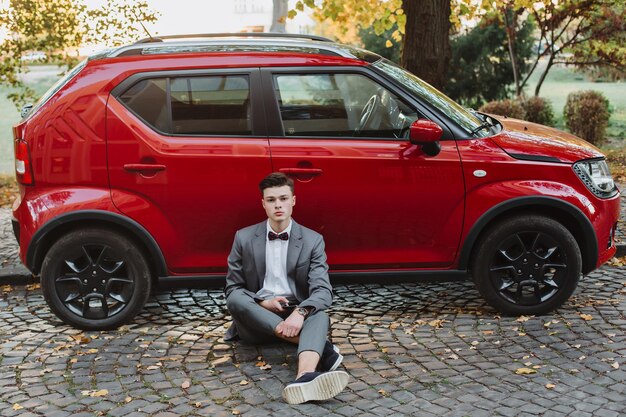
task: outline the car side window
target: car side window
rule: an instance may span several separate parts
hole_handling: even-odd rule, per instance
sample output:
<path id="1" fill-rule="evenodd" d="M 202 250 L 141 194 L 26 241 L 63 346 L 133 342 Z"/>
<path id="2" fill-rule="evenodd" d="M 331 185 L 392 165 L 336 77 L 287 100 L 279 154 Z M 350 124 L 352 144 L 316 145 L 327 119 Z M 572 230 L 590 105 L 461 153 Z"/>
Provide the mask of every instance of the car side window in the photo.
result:
<path id="1" fill-rule="evenodd" d="M 274 74 L 274 84 L 284 130 L 285 136 L 359 137 L 382 138 L 407 138 L 410 124 L 418 118 L 418 114 L 393 93 L 364 75 L 347 73 L 323 74 Z"/>
<path id="2" fill-rule="evenodd" d="M 120 100 L 147 123 L 161 132 L 178 135 L 252 135 L 250 108 L 250 90 L 248 77 L 244 75 L 216 75 L 211 76 L 177 77 L 141 80 L 119 96 Z"/>

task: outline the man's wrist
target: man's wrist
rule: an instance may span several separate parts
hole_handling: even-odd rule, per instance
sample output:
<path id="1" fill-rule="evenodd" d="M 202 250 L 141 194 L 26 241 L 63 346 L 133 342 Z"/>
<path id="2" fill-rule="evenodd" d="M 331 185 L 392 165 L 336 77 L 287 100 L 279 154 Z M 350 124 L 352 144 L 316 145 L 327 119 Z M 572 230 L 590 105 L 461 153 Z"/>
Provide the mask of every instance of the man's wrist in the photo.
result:
<path id="1" fill-rule="evenodd" d="M 309 307 L 298 307 L 295 309 L 295 313 L 296 312 L 302 316 L 303 318 L 307 318 L 311 311 Z"/>

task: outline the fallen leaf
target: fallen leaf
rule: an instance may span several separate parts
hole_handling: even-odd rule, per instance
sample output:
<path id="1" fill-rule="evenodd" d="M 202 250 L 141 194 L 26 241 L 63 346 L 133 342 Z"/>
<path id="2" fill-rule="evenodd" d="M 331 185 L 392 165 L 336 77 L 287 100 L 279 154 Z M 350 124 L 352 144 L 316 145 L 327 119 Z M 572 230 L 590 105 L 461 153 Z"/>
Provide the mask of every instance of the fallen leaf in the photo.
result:
<path id="1" fill-rule="evenodd" d="M 94 354 L 99 352 L 98 349 L 93 348 L 88 350 L 87 351 L 86 353 L 90 354 Z"/>
<path id="2" fill-rule="evenodd" d="M 491 330 L 490 330 L 483 331 L 483 334 L 486 335 L 493 335 L 494 333 L 495 332 Z"/>
<path id="3" fill-rule="evenodd" d="M 388 396 L 388 393 L 383 389 L 381 389 L 377 392 L 380 394 L 384 396 Z"/>
<path id="4" fill-rule="evenodd" d="M 260 367 L 261 370 L 268 370 L 272 369 L 272 366 L 270 364 L 266 364 L 266 365 Z"/>
<path id="5" fill-rule="evenodd" d="M 401 325 L 398 323 L 392 323 L 389 325 L 389 329 L 393 330 L 399 327 Z"/>
<path id="6" fill-rule="evenodd" d="M 20 405 L 21 404 L 15 403 L 12 408 L 14 410 L 20 410 L 24 408 Z"/>
<path id="7" fill-rule="evenodd" d="M 92 340 L 88 337 L 83 335 L 72 335 L 71 338 L 80 344 L 86 344 L 90 342 Z"/>
<path id="8" fill-rule="evenodd" d="M 259 361 L 254 365 L 258 367 L 265 366 L 266 364 L 266 362 L 264 361 Z"/>
<path id="9" fill-rule="evenodd" d="M 229 361 L 230 361 L 231 357 L 229 356 L 225 356 L 212 361 L 211 363 L 213 366 L 225 363 Z"/>
<path id="10" fill-rule="evenodd" d="M 515 372 L 516 374 L 521 375 L 528 375 L 537 373 L 537 371 L 533 369 L 522 367 L 523 368 L 518 368 Z"/>
<path id="11" fill-rule="evenodd" d="M 89 390 L 81 391 L 81 394 L 84 396 L 97 397 L 101 397 L 105 396 L 109 393 L 107 389 L 104 389 L 100 390 Z"/>
<path id="12" fill-rule="evenodd" d="M 446 320 L 440 319 L 436 319 L 428 322 L 428 325 L 434 328 L 442 328 L 445 321 Z"/>
<path id="13" fill-rule="evenodd" d="M 527 321 L 530 320 L 530 317 L 522 315 L 523 316 L 518 317 L 516 320 L 516 322 L 522 322 L 522 323 Z"/>
<path id="14" fill-rule="evenodd" d="M 128 396 L 127 396 L 124 401 L 126 402 L 124 403 L 128 403 L 132 401 L 132 397 Z"/>
<path id="15" fill-rule="evenodd" d="M 594 318 L 591 315 L 587 314 L 580 314 L 580 316 L 583 320 L 588 321 L 592 320 Z"/>
<path id="16" fill-rule="evenodd" d="M 239 410 L 235 409 L 234 409 L 230 412 L 234 415 L 239 415 L 242 413 Z"/>
<path id="17" fill-rule="evenodd" d="M 611 366 L 613 367 L 611 368 L 618 369 L 620 365 L 619 364 L 618 362 L 614 362 Z"/>
<path id="18" fill-rule="evenodd" d="M 153 370 L 160 369 L 160 366 L 152 365 L 150 366 L 149 366 L 145 369 L 148 370 Z"/>
<path id="19" fill-rule="evenodd" d="M 189 380 L 185 380 L 181 385 L 181 388 L 186 389 L 187 389 L 191 386 L 191 382 Z"/>
<path id="20" fill-rule="evenodd" d="M 471 345 L 475 346 L 479 344 L 479 342 L 477 341 L 473 341 L 472 340 Z"/>
<path id="21" fill-rule="evenodd" d="M 555 388 L 555 385 L 551 383 L 548 383 L 544 386 L 548 389 L 552 389 Z"/>
<path id="22" fill-rule="evenodd" d="M 72 358 L 71 360 L 70 358 L 70 363 L 77 363 L 78 360 L 76 358 Z"/>
<path id="23" fill-rule="evenodd" d="M 247 385 L 250 383 L 246 380 L 241 380 L 239 384 L 243 386 Z"/>
<path id="24" fill-rule="evenodd" d="M 584 355 L 581 356 L 577 359 L 582 360 L 583 360 L 587 357 Z"/>

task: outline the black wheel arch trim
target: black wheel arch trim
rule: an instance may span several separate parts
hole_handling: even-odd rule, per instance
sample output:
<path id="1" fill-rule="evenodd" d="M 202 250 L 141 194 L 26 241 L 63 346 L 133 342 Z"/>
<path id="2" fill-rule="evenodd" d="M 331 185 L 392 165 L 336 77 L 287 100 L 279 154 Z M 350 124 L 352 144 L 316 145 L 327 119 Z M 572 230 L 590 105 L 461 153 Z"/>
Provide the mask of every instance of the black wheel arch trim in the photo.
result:
<path id="1" fill-rule="evenodd" d="M 581 250 L 583 258 L 583 265 L 589 265 L 583 272 L 585 274 L 592 271 L 596 266 L 598 258 L 598 243 L 595 231 L 588 217 L 577 207 L 572 204 L 554 197 L 534 196 L 512 198 L 493 207 L 483 214 L 474 225 L 464 242 L 459 257 L 459 269 L 468 269 L 472 253 L 479 236 L 482 232 L 494 218 L 511 210 L 534 206 L 534 207 L 541 206 L 559 209 L 565 212 L 573 217 L 582 231 L 585 237 L 582 242 L 578 242 L 581 246 Z"/>
<path id="2" fill-rule="evenodd" d="M 156 241 L 146 229 L 137 222 L 127 217 L 117 213 L 101 210 L 83 210 L 60 215 L 48 221 L 34 234 L 26 253 L 26 265 L 33 273 L 38 274 L 45 253 L 42 253 L 42 249 L 41 244 L 51 232 L 58 230 L 59 227 L 79 221 L 92 220 L 107 222 L 119 226 L 141 241 L 149 251 L 155 271 L 160 276 L 167 276 L 168 274 L 165 259 Z"/>

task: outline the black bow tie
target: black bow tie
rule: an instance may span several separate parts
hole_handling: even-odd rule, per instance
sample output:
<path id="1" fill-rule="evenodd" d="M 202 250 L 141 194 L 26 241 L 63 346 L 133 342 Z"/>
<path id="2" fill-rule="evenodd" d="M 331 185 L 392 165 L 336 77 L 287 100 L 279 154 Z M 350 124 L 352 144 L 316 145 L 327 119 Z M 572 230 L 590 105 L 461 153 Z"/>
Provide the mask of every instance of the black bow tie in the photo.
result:
<path id="1" fill-rule="evenodd" d="M 286 241 L 289 237 L 287 232 L 282 232 L 284 233 L 277 234 L 271 231 L 269 231 L 268 234 L 268 239 L 271 241 L 278 239 Z"/>

